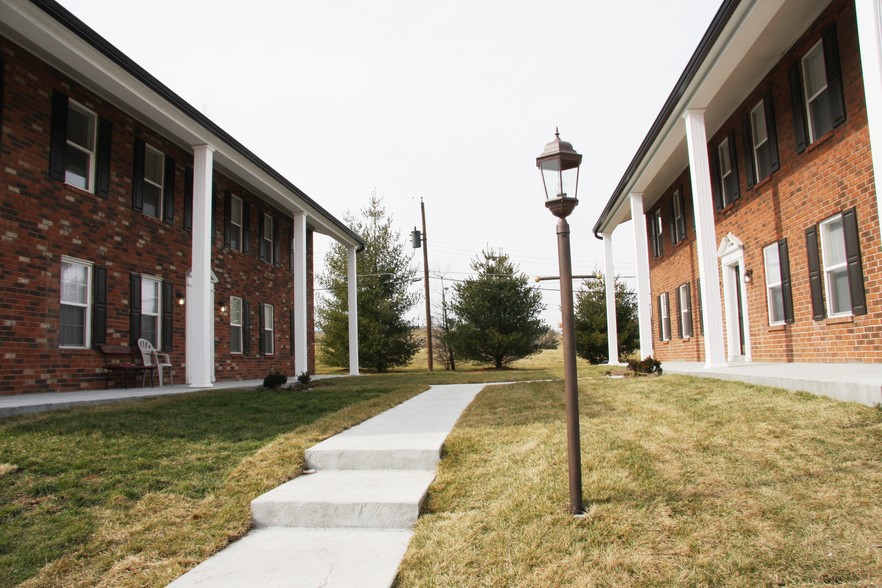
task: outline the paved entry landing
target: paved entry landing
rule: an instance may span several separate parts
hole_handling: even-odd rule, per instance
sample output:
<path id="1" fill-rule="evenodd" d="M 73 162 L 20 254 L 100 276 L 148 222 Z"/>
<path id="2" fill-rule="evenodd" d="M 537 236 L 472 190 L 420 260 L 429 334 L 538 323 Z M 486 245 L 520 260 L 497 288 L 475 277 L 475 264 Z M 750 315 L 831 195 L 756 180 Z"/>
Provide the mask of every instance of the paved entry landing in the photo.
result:
<path id="1" fill-rule="evenodd" d="M 253 531 L 172 583 L 171 588 L 199 586 L 223 587 L 362 588 L 387 588 L 392 585 L 441 454 L 442 445 L 457 420 L 485 384 L 439 385 L 357 426 L 317 444 L 306 451 L 307 466 L 317 473 L 300 476 L 252 501 Z"/>

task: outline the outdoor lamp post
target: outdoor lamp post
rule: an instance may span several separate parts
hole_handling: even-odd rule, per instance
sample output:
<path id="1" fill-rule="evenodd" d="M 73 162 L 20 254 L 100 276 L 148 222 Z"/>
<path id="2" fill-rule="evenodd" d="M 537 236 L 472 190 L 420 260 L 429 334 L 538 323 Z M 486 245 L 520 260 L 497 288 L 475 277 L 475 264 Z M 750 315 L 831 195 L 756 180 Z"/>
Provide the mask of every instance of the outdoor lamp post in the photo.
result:
<path id="1" fill-rule="evenodd" d="M 569 239 L 570 229 L 566 219 L 578 204 L 577 194 L 579 169 L 582 157 L 569 142 L 561 141 L 557 128 L 554 140 L 548 143 L 536 163 L 541 172 L 546 195 L 546 207 L 559 219 L 557 227 L 563 339 L 564 372 L 569 480 L 570 512 L 574 515 L 584 514 L 582 490 L 578 397 L 574 325 L 574 308 L 570 243 Z"/>

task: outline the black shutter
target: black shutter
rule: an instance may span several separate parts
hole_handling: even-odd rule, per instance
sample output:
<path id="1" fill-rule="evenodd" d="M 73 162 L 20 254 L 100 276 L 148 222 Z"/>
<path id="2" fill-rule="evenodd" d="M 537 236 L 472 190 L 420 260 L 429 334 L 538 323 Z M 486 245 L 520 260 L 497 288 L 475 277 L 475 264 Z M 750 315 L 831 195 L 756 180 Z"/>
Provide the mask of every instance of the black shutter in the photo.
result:
<path id="1" fill-rule="evenodd" d="M 823 46 L 831 117 L 834 128 L 843 123 L 846 118 L 844 103 L 843 87 L 835 23 L 823 33 Z"/>
<path id="2" fill-rule="evenodd" d="M 130 345 L 135 346 L 141 337 L 141 278 L 139 274 L 132 273 L 130 281 Z"/>
<path id="3" fill-rule="evenodd" d="M 800 62 L 796 62 L 788 71 L 791 99 L 792 122 L 796 141 L 797 152 L 800 153 L 804 152 L 808 144 L 805 107 L 800 69 Z"/>
<path id="4" fill-rule="evenodd" d="M 691 286 L 688 282 L 685 284 L 686 306 L 688 313 L 688 320 L 684 320 L 684 336 L 690 338 L 694 335 L 693 324 L 691 295 Z"/>
<path id="5" fill-rule="evenodd" d="M 100 197 L 105 198 L 109 198 L 110 192 L 110 174 L 112 143 L 112 124 L 109 120 L 99 117 L 96 156 L 96 194 Z"/>
<path id="6" fill-rule="evenodd" d="M 264 244 L 264 238 L 265 218 L 264 214 L 260 211 L 258 211 L 258 255 L 260 260 L 267 261 L 267 253 L 266 248 Z"/>
<path id="7" fill-rule="evenodd" d="M 184 229 L 188 231 L 192 231 L 193 210 L 193 169 L 187 166 L 184 171 L 184 214 L 183 212 Z"/>
<path id="8" fill-rule="evenodd" d="M 133 181 L 133 210 L 143 212 L 143 192 L 145 157 L 145 142 L 136 138 L 134 142 Z"/>
<path id="9" fill-rule="evenodd" d="M 259 334 L 258 338 L 259 342 L 259 354 L 263 356 L 266 352 L 265 346 L 264 331 L 265 327 L 264 304 L 260 303 L 258 306 L 259 312 L 258 320 L 259 326 Z"/>
<path id="10" fill-rule="evenodd" d="M 657 227 L 655 221 L 655 216 L 653 212 L 646 215 L 648 222 L 648 227 L 650 246 L 650 250 L 654 258 L 659 258 Z"/>
<path id="11" fill-rule="evenodd" d="M 49 174 L 52 179 L 64 181 L 65 177 L 65 161 L 68 103 L 68 96 L 58 91 L 53 91 L 52 102 L 50 142 L 50 157 Z"/>
<path id="12" fill-rule="evenodd" d="M 246 254 L 251 254 L 250 243 L 250 206 L 243 198 L 242 203 L 242 252 Z"/>
<path id="13" fill-rule="evenodd" d="M 744 147 L 746 179 L 747 187 L 749 188 L 755 185 L 757 181 L 757 172 L 754 157 L 753 137 L 751 125 L 751 113 L 749 112 L 745 117 L 742 124 Z"/>
<path id="14" fill-rule="evenodd" d="M 682 312 L 680 288 L 676 288 L 676 305 L 678 329 L 678 338 L 684 338 L 684 328 Z"/>
<path id="15" fill-rule="evenodd" d="M 293 225 L 290 233 L 289 252 L 289 272 L 294 273 L 295 254 L 294 243 L 294 230 Z"/>
<path id="16" fill-rule="evenodd" d="M 95 349 L 106 343 L 107 317 L 107 271 L 105 267 L 94 266 L 93 299 L 92 328 L 92 344 Z"/>
<path id="17" fill-rule="evenodd" d="M 165 161 L 163 196 L 164 223 L 174 224 L 174 205 L 175 199 L 174 197 L 175 183 L 176 163 L 173 157 L 165 155 L 164 161 Z"/>
<path id="18" fill-rule="evenodd" d="M 823 287 L 820 266 L 818 243 L 818 227 L 814 225 L 805 230 L 809 273 L 809 282 L 812 301 L 813 319 L 817 321 L 823 320 L 826 316 L 823 295 Z"/>
<path id="19" fill-rule="evenodd" d="M 279 228 L 277 220 L 273 217 L 273 256 L 272 263 L 275 265 L 280 265 L 281 260 L 280 255 Z"/>
<path id="20" fill-rule="evenodd" d="M 790 324 L 794 323 L 794 313 L 792 297 L 792 283 L 789 262 L 789 253 L 787 239 L 785 238 L 778 241 L 778 245 L 779 263 L 785 323 Z"/>
<path id="21" fill-rule="evenodd" d="M 216 227 L 217 223 L 216 221 L 218 213 L 220 209 L 220 203 L 217 194 L 217 186 L 212 176 L 211 183 L 211 209 L 210 216 L 211 222 L 210 231 L 210 240 L 213 244 L 216 237 Z"/>
<path id="22" fill-rule="evenodd" d="M 227 247 L 231 247 L 232 237 L 231 208 L 232 196 L 230 191 L 225 191 L 224 200 L 224 245 Z"/>
<path id="23" fill-rule="evenodd" d="M 710 165 L 712 192 L 716 211 L 722 210 L 723 206 L 722 190 L 722 186 L 720 174 L 720 162 L 717 148 L 711 149 Z"/>
<path id="24" fill-rule="evenodd" d="M 164 351 L 173 351 L 173 319 L 175 302 L 173 284 L 169 282 L 163 281 L 162 314 L 162 347 Z"/>
<path id="25" fill-rule="evenodd" d="M 734 129 L 730 131 L 729 138 L 729 144 L 730 160 L 734 182 L 734 190 L 731 196 L 733 201 L 740 198 L 740 181 L 738 171 L 737 151 L 735 138 L 736 134 Z"/>
<path id="26" fill-rule="evenodd" d="M 867 306 L 864 285 L 859 237 L 856 216 L 856 209 L 853 208 L 842 213 L 850 294 L 851 298 L 852 314 L 857 315 L 867 314 Z"/>
<path id="27" fill-rule="evenodd" d="M 242 303 L 242 321 L 243 343 L 243 353 L 246 354 L 250 353 L 251 349 L 251 324 L 250 305 L 243 298 Z"/>
<path id="28" fill-rule="evenodd" d="M 769 147 L 770 161 L 770 172 L 776 172 L 780 167 L 777 143 L 777 135 L 772 92 L 766 94 L 763 100 L 767 129 L 767 134 Z"/>

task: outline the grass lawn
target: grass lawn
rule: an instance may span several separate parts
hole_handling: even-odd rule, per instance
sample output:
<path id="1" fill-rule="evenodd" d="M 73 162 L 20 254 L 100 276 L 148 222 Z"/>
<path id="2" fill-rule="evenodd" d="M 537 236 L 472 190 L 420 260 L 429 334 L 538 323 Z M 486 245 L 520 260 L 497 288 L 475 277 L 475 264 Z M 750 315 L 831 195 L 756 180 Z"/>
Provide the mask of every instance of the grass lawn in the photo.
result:
<path id="1" fill-rule="evenodd" d="M 439 382 L 475 382 L 500 380 L 499 372 L 485 371 L 425 374 L 415 370 L 400 374 L 328 380 L 310 392 L 221 390 L 10 418 L 0 420 L 0 588 L 22 583 L 26 586 L 163 586 L 243 534 L 250 528 L 250 500 L 301 473 L 305 448 L 393 406 Z M 550 377 L 547 372 L 526 369 L 505 371 L 505 380 Z"/>
<path id="2" fill-rule="evenodd" d="M 882 586 L 882 409 L 738 383 L 673 376 L 615 379 L 604 377 L 602 368 L 581 367 L 580 383 L 582 463 L 587 516 L 579 520 L 568 515 L 567 465 L 561 381 L 486 388 L 464 414 L 446 443 L 445 456 L 399 573 L 397 587 L 696 586 Z"/>

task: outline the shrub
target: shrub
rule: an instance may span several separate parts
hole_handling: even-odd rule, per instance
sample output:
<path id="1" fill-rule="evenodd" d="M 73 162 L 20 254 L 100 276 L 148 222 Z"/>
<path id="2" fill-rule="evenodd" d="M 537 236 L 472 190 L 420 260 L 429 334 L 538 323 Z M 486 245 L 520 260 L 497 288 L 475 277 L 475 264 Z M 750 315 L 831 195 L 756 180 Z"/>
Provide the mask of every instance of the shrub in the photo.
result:
<path id="1" fill-rule="evenodd" d="M 304 371 L 297 375 L 297 379 L 300 384 L 307 385 L 311 380 L 311 376 L 308 371 Z"/>
<path id="2" fill-rule="evenodd" d="M 645 375 L 654 374 L 661 375 L 663 371 L 661 365 L 660 361 L 650 356 L 641 360 L 640 359 L 632 358 L 627 359 L 628 367 L 637 374 L 641 374 Z"/>
<path id="3" fill-rule="evenodd" d="M 284 385 L 287 381 L 287 376 L 280 371 L 276 371 L 269 374 L 264 378 L 263 387 L 269 389 L 275 389 L 280 387 Z"/>

